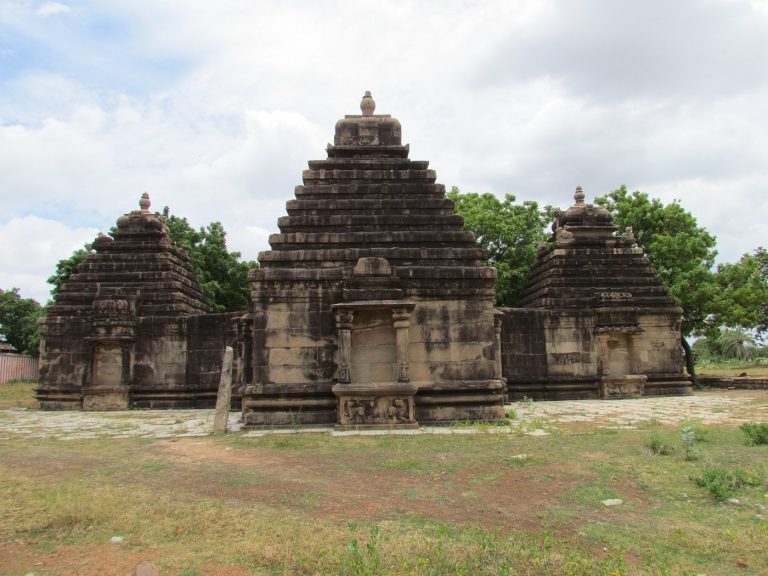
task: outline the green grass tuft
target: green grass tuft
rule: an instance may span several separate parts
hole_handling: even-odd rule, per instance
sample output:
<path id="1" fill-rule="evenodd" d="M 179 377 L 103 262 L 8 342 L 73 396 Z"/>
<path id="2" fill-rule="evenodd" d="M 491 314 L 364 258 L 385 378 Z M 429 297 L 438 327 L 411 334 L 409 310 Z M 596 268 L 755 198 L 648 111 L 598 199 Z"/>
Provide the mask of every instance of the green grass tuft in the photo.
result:
<path id="1" fill-rule="evenodd" d="M 768 445 L 768 423 L 746 423 L 740 427 L 747 437 L 747 445 Z"/>

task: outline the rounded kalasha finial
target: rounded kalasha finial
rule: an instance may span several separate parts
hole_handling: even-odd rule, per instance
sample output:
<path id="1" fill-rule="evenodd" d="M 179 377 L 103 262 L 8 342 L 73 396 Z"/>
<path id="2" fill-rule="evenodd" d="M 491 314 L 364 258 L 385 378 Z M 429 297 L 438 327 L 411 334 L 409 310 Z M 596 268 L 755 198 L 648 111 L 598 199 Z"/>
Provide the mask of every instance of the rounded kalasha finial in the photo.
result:
<path id="1" fill-rule="evenodd" d="M 583 205 L 584 203 L 585 194 L 584 194 L 582 189 L 581 186 L 577 186 L 576 191 L 574 195 L 575 204 L 578 205 Z"/>
<path id="2" fill-rule="evenodd" d="M 149 211 L 150 205 L 151 207 L 151 203 L 148 192 L 144 192 L 141 197 L 139 203 L 140 209 L 143 211 Z"/>
<path id="3" fill-rule="evenodd" d="M 364 116 L 372 116 L 375 109 L 375 102 L 372 97 L 370 91 L 366 91 L 361 101 L 360 107 Z"/>

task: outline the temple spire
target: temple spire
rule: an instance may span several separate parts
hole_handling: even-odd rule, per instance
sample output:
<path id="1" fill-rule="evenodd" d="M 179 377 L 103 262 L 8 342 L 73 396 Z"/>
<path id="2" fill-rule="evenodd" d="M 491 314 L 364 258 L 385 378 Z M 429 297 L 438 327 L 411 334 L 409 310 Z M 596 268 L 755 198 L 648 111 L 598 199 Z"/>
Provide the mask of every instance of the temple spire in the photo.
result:
<path id="1" fill-rule="evenodd" d="M 584 194 L 582 189 L 581 186 L 577 186 L 576 190 L 574 195 L 575 205 L 579 206 L 584 205 L 585 194 Z"/>
<path id="2" fill-rule="evenodd" d="M 370 91 L 366 91 L 361 101 L 360 106 L 363 116 L 367 117 L 372 116 L 375 109 L 375 102 L 372 97 Z"/>
<path id="3" fill-rule="evenodd" d="M 151 205 L 149 194 L 145 191 L 140 198 L 139 205 L 140 209 L 144 212 L 148 212 Z"/>

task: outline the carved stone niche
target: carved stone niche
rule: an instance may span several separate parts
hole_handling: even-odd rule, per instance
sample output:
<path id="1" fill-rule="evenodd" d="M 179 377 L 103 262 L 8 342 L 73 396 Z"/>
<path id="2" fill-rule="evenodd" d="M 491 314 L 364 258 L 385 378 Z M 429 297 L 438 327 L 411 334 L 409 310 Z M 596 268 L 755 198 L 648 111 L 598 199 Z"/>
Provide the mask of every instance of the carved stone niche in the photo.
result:
<path id="1" fill-rule="evenodd" d="M 93 321 L 93 331 L 91 336 L 86 338 L 91 352 L 91 363 L 86 383 L 83 389 L 83 410 L 127 410 L 130 406 L 130 370 L 132 346 L 134 341 L 135 325 L 135 306 L 132 299 L 118 297 L 97 299 L 92 305 Z"/>
<path id="2" fill-rule="evenodd" d="M 410 318 L 414 303 L 406 300 L 376 300 L 338 303 L 332 306 L 337 321 L 338 362 L 337 382 L 331 389 L 338 399 L 338 419 L 336 428 L 341 430 L 360 429 L 418 428 L 414 410 L 414 397 L 418 388 L 408 380 L 408 353 Z"/>
<path id="3" fill-rule="evenodd" d="M 635 373 L 635 351 L 634 340 L 635 336 L 641 333 L 642 329 L 638 327 L 625 326 L 619 327 L 604 328 L 596 330 L 598 366 L 601 397 L 605 399 L 634 398 L 643 396 L 647 375 Z"/>

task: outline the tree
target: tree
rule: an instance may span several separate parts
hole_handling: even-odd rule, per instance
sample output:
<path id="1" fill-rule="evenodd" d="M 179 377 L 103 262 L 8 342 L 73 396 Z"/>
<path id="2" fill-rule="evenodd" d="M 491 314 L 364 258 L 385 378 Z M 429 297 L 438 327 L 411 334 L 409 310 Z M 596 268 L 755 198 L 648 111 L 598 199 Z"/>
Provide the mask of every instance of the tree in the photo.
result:
<path id="1" fill-rule="evenodd" d="M 57 263 L 55 273 L 47 279 L 48 283 L 54 286 L 50 293 L 54 296 L 61 287 L 69 278 L 73 274 L 77 268 L 86 258 L 92 251 L 92 243 L 86 243 L 83 247 L 75 251 L 70 257 L 61 260 Z"/>
<path id="2" fill-rule="evenodd" d="M 248 269 L 259 267 L 256 261 L 241 261 L 241 253 L 236 251 L 228 251 L 226 245 L 226 232 L 220 222 L 213 222 L 195 231 L 186 219 L 170 214 L 170 209 L 166 206 L 161 213 L 166 219 L 172 238 L 177 247 L 187 248 L 190 262 L 194 268 L 202 289 L 215 309 L 220 312 L 242 310 L 248 308 L 249 298 L 249 286 L 247 280 Z"/>
<path id="3" fill-rule="evenodd" d="M 724 329 L 717 340 L 717 346 L 722 356 L 727 359 L 750 360 L 754 357 L 758 349 L 754 338 L 743 329 Z"/>
<path id="4" fill-rule="evenodd" d="M 670 294 L 683 310 L 681 344 L 685 352 L 687 370 L 695 384 L 696 378 L 692 352 L 686 338 L 692 334 L 706 331 L 708 318 L 715 308 L 717 286 L 712 268 L 716 254 L 716 238 L 704 228 L 698 226 L 696 219 L 676 201 L 666 205 L 657 199 L 650 199 L 647 194 L 637 191 L 630 193 L 623 187 L 596 199 L 595 203 L 605 207 L 613 214 L 613 223 L 621 229 L 632 227 L 637 243 L 642 247 Z"/>
<path id="5" fill-rule="evenodd" d="M 213 222 L 197 230 L 192 227 L 186 218 L 170 214 L 170 209 L 166 207 L 156 215 L 165 217 L 169 230 L 171 239 L 178 248 L 185 248 L 202 289 L 217 313 L 247 309 L 249 301 L 249 290 L 247 275 L 249 269 L 259 267 L 256 261 L 241 261 L 241 252 L 226 250 L 226 233 L 220 222 Z M 57 265 L 55 274 L 47 280 L 54 286 L 51 294 L 55 294 L 92 250 L 90 244 L 86 244 L 83 248 L 76 251 L 68 258 L 60 261 Z"/>
<path id="6" fill-rule="evenodd" d="M 37 319 L 44 315 L 44 309 L 35 299 L 21 298 L 18 287 L 10 290 L 0 290 L 0 335 L 20 353 L 38 356 L 40 335 L 37 325 Z"/>
<path id="7" fill-rule="evenodd" d="M 745 254 L 738 262 L 719 265 L 714 278 L 718 287 L 715 310 L 711 323 L 717 327 L 721 326 L 738 327 L 750 330 L 756 329 L 760 338 L 768 329 L 768 253 L 762 248 L 757 248 L 753 254 Z"/>
<path id="8" fill-rule="evenodd" d="M 545 229 L 553 217 L 553 210 L 548 206 L 541 210 L 535 201 L 527 201 L 517 205 L 515 195 L 507 194 L 502 200 L 490 193 L 462 193 L 454 186 L 446 196 L 454 202 L 454 212 L 464 217 L 465 227 L 475 233 L 478 246 L 485 251 L 487 262 L 498 270 L 496 286 L 496 304 L 502 306 L 512 306 L 519 297 L 531 266 L 535 258 L 537 245 L 545 240 L 547 236 Z"/>

